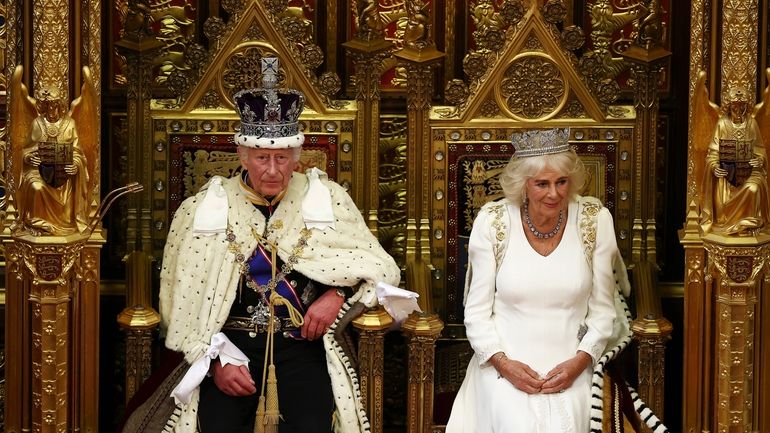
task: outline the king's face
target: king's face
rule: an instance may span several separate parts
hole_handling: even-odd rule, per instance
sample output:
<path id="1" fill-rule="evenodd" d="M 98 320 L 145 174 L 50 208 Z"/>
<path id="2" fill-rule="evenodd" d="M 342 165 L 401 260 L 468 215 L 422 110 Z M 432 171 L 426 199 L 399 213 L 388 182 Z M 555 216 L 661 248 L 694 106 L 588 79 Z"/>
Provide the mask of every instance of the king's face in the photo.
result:
<path id="1" fill-rule="evenodd" d="M 296 168 L 298 163 L 294 158 L 295 153 L 291 148 L 279 149 L 273 149 L 251 148 L 239 146 L 238 151 L 242 167 L 248 172 L 250 186 L 258 193 L 266 197 L 271 197 L 278 194 L 287 187 L 293 172 Z"/>

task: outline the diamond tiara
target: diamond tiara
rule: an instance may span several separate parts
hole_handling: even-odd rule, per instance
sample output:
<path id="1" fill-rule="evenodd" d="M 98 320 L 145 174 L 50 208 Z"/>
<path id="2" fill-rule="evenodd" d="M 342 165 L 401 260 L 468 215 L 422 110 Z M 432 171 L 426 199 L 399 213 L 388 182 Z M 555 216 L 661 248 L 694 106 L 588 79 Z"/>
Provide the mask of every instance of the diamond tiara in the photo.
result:
<path id="1" fill-rule="evenodd" d="M 554 128 L 545 130 L 535 130 L 517 131 L 512 134 L 511 140 L 515 150 L 514 156 L 520 158 L 559 153 L 569 150 L 569 142 L 570 132 L 569 128 Z"/>

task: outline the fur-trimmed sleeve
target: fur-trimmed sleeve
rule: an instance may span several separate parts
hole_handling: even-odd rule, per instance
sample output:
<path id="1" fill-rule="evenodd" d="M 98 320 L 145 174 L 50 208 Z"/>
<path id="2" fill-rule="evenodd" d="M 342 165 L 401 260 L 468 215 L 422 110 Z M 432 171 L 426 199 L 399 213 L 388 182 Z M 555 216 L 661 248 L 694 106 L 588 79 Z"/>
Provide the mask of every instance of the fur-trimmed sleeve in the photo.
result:
<path id="1" fill-rule="evenodd" d="M 351 287 L 358 290 L 353 296 L 353 301 L 360 301 L 369 307 L 375 304 L 374 288 L 379 281 L 398 286 L 401 277 L 400 269 L 394 260 L 382 247 L 365 222 L 362 214 L 346 191 L 339 185 L 334 182 L 323 179 L 324 185 L 329 188 L 334 216 L 335 228 L 313 229 L 307 245 L 294 269 L 323 284 L 335 287 Z M 297 212 L 290 212 L 290 206 L 283 209 L 279 206 L 279 212 L 274 217 L 284 219 L 284 230 L 278 233 L 278 242 L 284 255 L 289 254 L 294 246 L 300 227 L 304 227 L 301 214 Z M 282 201 L 290 200 L 293 196 L 287 195 Z M 280 206 L 291 205 L 290 201 Z"/>
<path id="2" fill-rule="evenodd" d="M 223 233 L 207 236 L 193 235 L 192 228 L 194 215 L 203 193 L 185 200 L 176 213 L 172 222 L 164 251 L 160 280 L 160 293 L 159 300 L 162 328 L 165 334 L 165 344 L 170 349 L 183 352 L 187 361 L 192 363 L 205 353 L 211 343 L 211 336 L 220 330 L 234 300 L 237 284 L 240 277 L 234 255 L 228 251 L 228 244 Z"/>

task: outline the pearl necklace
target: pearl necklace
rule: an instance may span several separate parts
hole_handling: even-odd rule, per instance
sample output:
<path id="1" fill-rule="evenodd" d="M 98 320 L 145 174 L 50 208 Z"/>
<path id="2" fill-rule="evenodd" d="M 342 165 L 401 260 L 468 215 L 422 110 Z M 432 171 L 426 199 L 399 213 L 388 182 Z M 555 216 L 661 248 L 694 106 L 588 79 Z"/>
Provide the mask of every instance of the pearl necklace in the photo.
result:
<path id="1" fill-rule="evenodd" d="M 528 200 L 524 202 L 523 210 L 525 222 L 531 232 L 536 238 L 541 239 L 546 239 L 554 237 L 560 231 L 563 220 L 563 209 L 559 211 L 558 220 L 554 229 L 547 233 L 542 233 L 536 229 L 532 222 L 529 214 L 528 205 Z"/>

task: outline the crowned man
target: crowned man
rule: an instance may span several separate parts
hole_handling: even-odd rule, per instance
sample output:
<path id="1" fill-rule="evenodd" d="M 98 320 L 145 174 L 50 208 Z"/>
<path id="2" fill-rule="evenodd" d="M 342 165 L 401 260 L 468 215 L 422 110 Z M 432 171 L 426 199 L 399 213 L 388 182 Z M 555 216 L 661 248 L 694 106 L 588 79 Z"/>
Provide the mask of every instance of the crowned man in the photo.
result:
<path id="1" fill-rule="evenodd" d="M 262 59 L 263 88 L 243 90 L 233 96 L 242 125 L 234 137 L 243 172 L 232 178 L 213 177 L 196 195 L 185 200 L 175 214 L 165 248 L 161 275 L 160 306 L 166 347 L 183 353 L 190 368 L 172 394 L 178 407 L 167 426 L 167 431 L 211 433 L 274 431 L 299 433 L 368 431 L 368 422 L 360 400 L 356 374 L 334 333 L 354 304 L 372 305 L 377 301 L 373 290 L 378 282 L 398 284 L 400 269 L 368 229 L 359 210 L 344 189 L 315 167 L 304 174 L 295 172 L 304 138 L 298 123 L 305 97 L 295 89 L 277 89 L 278 59 Z"/>

